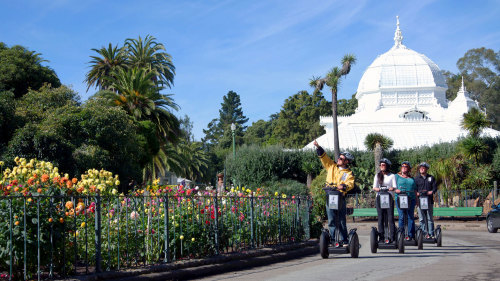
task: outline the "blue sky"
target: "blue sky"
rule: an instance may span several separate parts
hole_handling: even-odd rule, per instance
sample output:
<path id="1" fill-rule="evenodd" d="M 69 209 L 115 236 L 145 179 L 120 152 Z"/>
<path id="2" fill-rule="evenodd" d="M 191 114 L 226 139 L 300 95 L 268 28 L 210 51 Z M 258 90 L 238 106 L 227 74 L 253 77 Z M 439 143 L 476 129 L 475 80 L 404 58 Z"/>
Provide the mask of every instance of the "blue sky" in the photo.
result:
<path id="1" fill-rule="evenodd" d="M 500 47 L 500 1 L 459 1 L 455 0 L 433 1 L 365 1 L 361 0 L 339 1 L 296 1 L 292 0 L 262 1 L 132 1 L 128 0 L 86 1 L 54 0 L 24 1 L 0 0 L 1 21 L 0 28 L 0 40 L 10 46 L 18 44 L 41 53 L 43 58 L 50 61 L 46 64 L 55 70 L 63 84 L 70 85 L 85 100 L 96 92 L 83 83 L 93 48 L 99 48 L 109 43 L 122 45 L 125 38 L 135 38 L 149 34 L 164 44 L 176 67 L 174 86 L 164 92 L 172 94 L 181 108 L 177 115 L 187 114 L 195 124 L 193 130 L 197 140 L 203 137 L 202 131 L 212 119 L 217 117 L 223 97 L 231 89 L 240 95 L 244 114 L 250 118 L 248 125 L 260 119 L 268 120 L 269 115 L 278 112 L 286 98 L 302 90 L 309 90 L 308 83 L 310 77 L 323 75 L 334 66 L 338 66 L 343 55 L 347 53 L 355 54 L 358 60 L 351 72 L 342 82 L 338 98 L 351 98 L 364 71 L 376 57 L 391 48 L 398 14 L 406 46 L 429 57 L 442 69 L 457 72 L 456 61 L 469 49 L 484 46 L 498 51 Z"/>

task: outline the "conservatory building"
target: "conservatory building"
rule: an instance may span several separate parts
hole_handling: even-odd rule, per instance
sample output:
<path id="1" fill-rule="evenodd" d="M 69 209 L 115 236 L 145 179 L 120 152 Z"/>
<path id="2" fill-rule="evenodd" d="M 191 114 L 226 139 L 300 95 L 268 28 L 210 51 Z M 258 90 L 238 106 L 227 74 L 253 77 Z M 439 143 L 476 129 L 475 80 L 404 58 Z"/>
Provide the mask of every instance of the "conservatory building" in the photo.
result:
<path id="1" fill-rule="evenodd" d="M 340 149 L 351 149 L 366 150 L 364 143 L 366 136 L 371 133 L 378 133 L 393 139 L 393 149 L 402 149 L 433 145 L 438 143 L 455 141 L 468 133 L 459 126 L 464 113 L 468 112 L 471 107 L 478 107 L 477 103 L 470 98 L 463 83 L 454 101 L 448 101 L 445 94 L 447 87 L 445 79 L 437 65 L 424 55 L 410 49 L 404 45 L 398 18 L 394 41 L 394 46 L 387 52 L 377 57 L 365 71 L 358 85 L 356 97 L 358 101 L 358 107 L 352 116 L 338 116 L 338 123 Z M 316 139 L 324 149 L 333 149 L 334 145 L 333 136 L 333 120 L 331 116 L 322 116 L 319 123 L 325 128 L 326 134 Z M 492 136 L 500 136 L 500 132 L 492 129 L 488 128 L 483 131 L 483 135 Z M 313 141 L 304 148 L 314 148 Z"/>

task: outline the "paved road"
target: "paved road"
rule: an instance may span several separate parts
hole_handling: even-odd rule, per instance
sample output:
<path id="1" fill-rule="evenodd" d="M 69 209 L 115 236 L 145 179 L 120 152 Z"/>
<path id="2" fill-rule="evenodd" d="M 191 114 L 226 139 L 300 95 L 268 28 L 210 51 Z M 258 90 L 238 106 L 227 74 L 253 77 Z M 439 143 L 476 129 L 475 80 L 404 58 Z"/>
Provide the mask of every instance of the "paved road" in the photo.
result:
<path id="1" fill-rule="evenodd" d="M 363 231 L 360 236 L 360 242 L 362 246 L 359 259 L 352 259 L 348 254 L 340 255 L 329 254 L 331 258 L 324 260 L 318 255 L 311 256 L 272 265 L 212 276 L 200 280 L 323 280 L 382 280 L 386 281 L 401 280 L 500 280 L 500 233 L 492 234 L 485 231 L 481 232 L 473 231 L 445 231 L 443 238 L 443 247 L 439 248 L 432 244 L 424 244 L 424 250 L 418 250 L 414 247 L 407 246 L 404 254 L 398 254 L 396 250 L 378 250 L 378 254 L 371 254 L 369 247 L 369 240 L 368 233 Z"/>

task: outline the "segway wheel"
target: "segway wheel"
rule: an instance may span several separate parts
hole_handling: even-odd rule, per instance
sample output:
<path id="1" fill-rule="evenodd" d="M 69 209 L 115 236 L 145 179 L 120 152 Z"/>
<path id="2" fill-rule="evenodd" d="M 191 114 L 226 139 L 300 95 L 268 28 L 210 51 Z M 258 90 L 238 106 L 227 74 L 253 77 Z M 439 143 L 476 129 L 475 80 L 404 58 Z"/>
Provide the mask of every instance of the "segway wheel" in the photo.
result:
<path id="1" fill-rule="evenodd" d="M 372 228 L 370 235 L 370 240 L 371 252 L 373 253 L 377 253 L 378 245 L 378 231 L 374 228 Z"/>
<path id="2" fill-rule="evenodd" d="M 357 233 L 353 233 L 352 237 L 349 244 L 349 251 L 351 255 L 352 258 L 358 258 L 359 254 L 359 239 Z"/>
<path id="3" fill-rule="evenodd" d="M 328 233 L 326 231 L 322 231 L 320 238 L 319 244 L 321 257 L 324 259 L 327 259 L 329 255 L 329 252 L 328 247 L 330 238 Z"/>
<path id="4" fill-rule="evenodd" d="M 405 250 L 404 237 L 404 235 L 400 232 L 398 236 L 398 249 L 400 254 L 404 254 Z"/>
<path id="5" fill-rule="evenodd" d="M 442 247 L 442 232 L 440 228 L 439 227 L 436 231 L 436 237 L 437 243 L 437 247 Z"/>
<path id="6" fill-rule="evenodd" d="M 423 239 L 424 235 L 422 231 L 420 231 L 420 235 L 417 235 L 417 242 L 418 250 L 423 250 Z"/>
<path id="7" fill-rule="evenodd" d="M 418 250 L 423 250 L 423 232 L 420 228 L 419 230 L 417 230 L 416 234 L 417 244 Z"/>

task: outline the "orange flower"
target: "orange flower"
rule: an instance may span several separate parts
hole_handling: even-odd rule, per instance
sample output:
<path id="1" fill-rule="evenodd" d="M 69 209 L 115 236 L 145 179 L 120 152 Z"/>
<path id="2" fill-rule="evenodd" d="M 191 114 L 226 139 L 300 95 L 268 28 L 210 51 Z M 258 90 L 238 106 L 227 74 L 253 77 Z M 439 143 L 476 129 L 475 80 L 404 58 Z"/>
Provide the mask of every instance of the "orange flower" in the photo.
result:
<path id="1" fill-rule="evenodd" d="M 72 181 L 68 181 L 67 180 L 66 185 L 68 189 L 72 188 L 73 184 L 73 182 Z"/>
<path id="2" fill-rule="evenodd" d="M 38 193 L 42 193 L 42 189 L 40 188 L 38 188 L 37 191 Z"/>
<path id="3" fill-rule="evenodd" d="M 19 220 L 18 222 L 17 220 L 14 224 L 17 226 L 20 224 Z"/>
<path id="4" fill-rule="evenodd" d="M 59 179 L 60 178 L 56 176 L 56 177 L 53 178 L 53 183 L 58 183 Z"/>
<path id="5" fill-rule="evenodd" d="M 77 187 L 77 192 L 80 193 L 82 193 L 84 189 L 84 187 L 79 187 L 78 189 Z"/>
<path id="6" fill-rule="evenodd" d="M 16 179 L 14 180 L 12 180 L 11 183 L 13 185 L 17 185 L 18 184 L 18 180 Z"/>
<path id="7" fill-rule="evenodd" d="M 51 223 L 53 222 L 53 218 L 49 218 L 48 220 L 50 224 Z"/>
<path id="8" fill-rule="evenodd" d="M 64 223 L 64 218 L 60 217 L 62 218 L 59 219 L 60 223 Z"/>
<path id="9" fill-rule="evenodd" d="M 35 179 L 39 178 L 38 177 L 38 176 L 35 172 L 33 175 L 34 180 Z"/>
<path id="10" fill-rule="evenodd" d="M 79 181 L 78 180 L 77 178 L 73 178 L 72 181 L 73 184 L 75 184 Z"/>
<path id="11" fill-rule="evenodd" d="M 43 174 L 41 178 L 42 180 L 42 182 L 47 182 L 49 178 L 49 175 L 45 174 Z"/>
<path id="12" fill-rule="evenodd" d="M 34 178 L 29 178 L 27 182 L 29 186 L 30 185 L 33 185 L 34 181 Z"/>
<path id="13" fill-rule="evenodd" d="M 90 187 L 90 191 L 93 192 L 97 191 L 96 190 L 96 186 L 94 185 L 93 185 Z"/>
<path id="14" fill-rule="evenodd" d="M 16 186 L 14 189 L 15 192 L 18 192 L 19 191 L 19 187 Z"/>
<path id="15" fill-rule="evenodd" d="M 74 205 L 72 201 L 67 201 L 65 205 L 67 209 L 72 209 Z"/>

